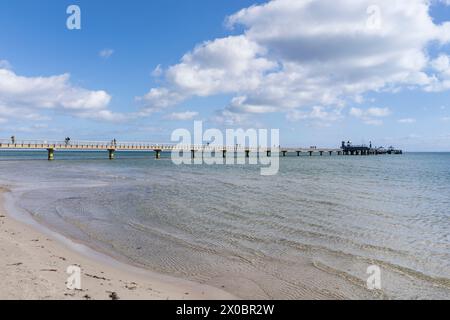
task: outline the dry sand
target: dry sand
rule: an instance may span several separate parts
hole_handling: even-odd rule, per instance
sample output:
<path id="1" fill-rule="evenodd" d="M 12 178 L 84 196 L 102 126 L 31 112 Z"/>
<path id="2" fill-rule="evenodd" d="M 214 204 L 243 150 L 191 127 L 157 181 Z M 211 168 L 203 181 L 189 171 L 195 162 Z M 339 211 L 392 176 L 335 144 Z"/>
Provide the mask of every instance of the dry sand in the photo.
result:
<path id="1" fill-rule="evenodd" d="M 232 295 L 219 289 L 155 273 L 121 263 L 110 258 L 106 258 L 99 254 L 98 260 L 87 254 L 83 254 L 63 243 L 49 232 L 41 232 L 34 227 L 23 222 L 19 222 L 5 212 L 3 201 L 3 194 L 9 190 L 0 186 L 0 299 L 111 299 L 115 298 L 122 299 L 234 299 Z M 66 272 L 67 267 L 72 265 L 79 266 L 81 270 L 81 290 L 67 290 L 66 281 L 69 276 Z M 87 253 L 89 248 L 84 248 Z M 74 244 L 82 248 L 82 245 Z"/>

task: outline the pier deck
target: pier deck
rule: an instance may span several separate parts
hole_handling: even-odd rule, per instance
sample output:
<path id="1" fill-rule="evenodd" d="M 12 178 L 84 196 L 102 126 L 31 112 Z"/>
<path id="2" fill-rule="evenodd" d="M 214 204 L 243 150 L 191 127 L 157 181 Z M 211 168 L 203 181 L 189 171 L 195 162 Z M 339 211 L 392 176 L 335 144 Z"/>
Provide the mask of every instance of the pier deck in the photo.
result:
<path id="1" fill-rule="evenodd" d="M 193 158 L 197 152 L 221 152 L 225 158 L 227 152 L 234 153 L 241 153 L 248 157 L 252 154 L 258 154 L 263 153 L 270 157 L 275 151 L 281 156 L 285 157 L 289 154 L 294 154 L 298 156 L 305 154 L 311 156 L 316 155 L 333 155 L 356 154 L 346 152 L 341 148 L 319 148 L 289 147 L 269 148 L 265 147 L 253 148 L 237 146 L 190 145 L 168 144 L 137 142 L 125 142 L 117 143 L 101 141 L 71 141 L 70 143 L 62 141 L 31 140 L 15 141 L 4 139 L 0 139 L 0 150 L 47 150 L 49 160 L 53 160 L 55 151 L 59 150 L 64 151 L 108 151 L 109 159 L 114 159 L 114 155 L 116 151 L 145 151 L 154 152 L 157 159 L 161 158 L 161 153 L 166 152 L 190 152 Z M 363 155 L 376 154 L 368 152 Z"/>

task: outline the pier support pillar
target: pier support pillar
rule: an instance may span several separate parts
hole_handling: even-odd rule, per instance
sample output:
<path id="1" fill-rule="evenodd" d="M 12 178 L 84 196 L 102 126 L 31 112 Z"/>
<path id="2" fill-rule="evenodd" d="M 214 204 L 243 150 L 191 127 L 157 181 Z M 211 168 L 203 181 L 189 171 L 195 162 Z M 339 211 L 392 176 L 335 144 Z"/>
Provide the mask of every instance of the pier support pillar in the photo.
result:
<path id="1" fill-rule="evenodd" d="M 115 155 L 115 149 L 108 149 L 109 155 L 109 159 L 112 160 L 114 159 Z"/>
<path id="2" fill-rule="evenodd" d="M 155 152 L 155 158 L 158 159 L 162 158 L 161 157 L 161 150 L 157 149 L 153 151 Z"/>
<path id="3" fill-rule="evenodd" d="M 297 156 L 299 157 L 301 153 L 301 151 L 297 151 Z"/>
<path id="4" fill-rule="evenodd" d="M 323 156 L 323 151 L 320 151 L 320 156 Z"/>
<path id="5" fill-rule="evenodd" d="M 245 150 L 245 154 L 246 158 L 250 158 L 249 157 L 250 150 Z"/>
<path id="6" fill-rule="evenodd" d="M 309 155 L 312 156 L 313 155 L 313 151 L 309 151 Z"/>
<path id="7" fill-rule="evenodd" d="M 329 155 L 332 156 L 332 151 L 329 151 Z"/>
<path id="8" fill-rule="evenodd" d="M 227 150 L 222 150 L 222 151 L 223 158 L 227 158 L 226 157 Z"/>
<path id="9" fill-rule="evenodd" d="M 266 152 L 267 157 L 270 157 L 271 156 L 271 152 L 272 151 L 268 150 Z"/>
<path id="10" fill-rule="evenodd" d="M 49 148 L 47 149 L 48 153 L 48 160 L 51 161 L 49 160 L 54 160 L 54 150 L 53 148 Z"/>
<path id="11" fill-rule="evenodd" d="M 191 152 L 191 158 L 194 159 L 195 157 L 195 150 L 192 149 Z"/>
<path id="12" fill-rule="evenodd" d="M 286 157 L 287 151 L 282 151 L 283 158 L 284 157 Z"/>

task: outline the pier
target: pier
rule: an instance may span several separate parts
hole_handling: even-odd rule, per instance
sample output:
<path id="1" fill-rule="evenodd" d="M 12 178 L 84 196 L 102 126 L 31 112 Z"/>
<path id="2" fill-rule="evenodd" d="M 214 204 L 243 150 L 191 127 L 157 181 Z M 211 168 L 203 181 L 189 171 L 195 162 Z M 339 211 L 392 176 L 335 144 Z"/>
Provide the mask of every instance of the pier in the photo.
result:
<path id="1" fill-rule="evenodd" d="M 368 146 L 366 145 L 353 145 L 350 141 L 344 142 L 346 141 L 342 141 L 341 148 L 344 155 L 370 155 L 393 154 L 403 154 L 403 151 L 395 148 L 391 146 L 389 148 L 379 147 L 373 147 L 371 141 Z"/>
<path id="2" fill-rule="evenodd" d="M 374 148 L 365 146 L 357 146 L 349 145 L 344 142 L 340 148 L 320 148 L 312 147 L 308 148 L 300 147 L 285 147 L 273 148 L 261 147 L 255 148 L 239 146 L 226 146 L 192 145 L 166 144 L 137 142 L 125 142 L 121 143 L 94 141 L 59 141 L 33 140 L 13 141 L 6 139 L 0 139 L 0 150 L 47 150 L 48 160 L 54 160 L 56 151 L 104 151 L 110 160 L 114 160 L 116 152 L 127 151 L 146 151 L 153 152 L 156 159 L 160 159 L 163 153 L 182 152 L 191 154 L 191 158 L 195 158 L 198 154 L 202 155 L 207 152 L 213 154 L 221 153 L 224 158 L 229 154 L 237 155 L 242 153 L 247 159 L 251 156 L 259 156 L 263 154 L 268 157 L 273 155 L 277 150 L 280 157 L 285 157 L 292 155 L 299 157 L 303 155 L 310 156 L 317 155 L 322 156 L 326 155 L 330 156 L 335 155 L 368 155 L 391 154 L 401 154 L 402 150 Z"/>

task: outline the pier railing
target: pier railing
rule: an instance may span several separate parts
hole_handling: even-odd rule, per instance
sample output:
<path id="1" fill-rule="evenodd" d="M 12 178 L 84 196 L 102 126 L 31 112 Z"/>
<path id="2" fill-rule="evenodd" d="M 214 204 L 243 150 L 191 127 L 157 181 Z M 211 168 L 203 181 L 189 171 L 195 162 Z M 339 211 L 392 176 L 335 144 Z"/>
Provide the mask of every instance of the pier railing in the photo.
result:
<path id="1" fill-rule="evenodd" d="M 193 150 L 197 151 L 206 150 L 249 151 L 260 151 L 276 149 L 278 148 L 276 146 L 270 147 L 264 146 L 252 147 L 237 145 L 231 146 L 227 145 L 205 144 L 188 144 L 166 143 L 142 142 L 112 141 L 97 141 L 75 140 L 66 141 L 64 140 L 47 140 L 43 139 L 39 140 L 24 140 L 0 139 L 0 148 L 6 148 L 11 149 L 15 148 L 20 149 L 46 149 L 50 148 L 57 149 L 107 149 L 126 150 L 131 149 L 154 150 Z M 341 149 L 334 149 L 300 148 L 288 148 L 278 147 L 279 150 L 290 151 L 312 151 L 317 152 L 336 151 Z"/>
<path id="2" fill-rule="evenodd" d="M 156 153 L 156 158 L 160 158 L 162 152 L 190 152 L 194 159 L 196 152 L 213 152 L 217 153 L 222 152 L 224 157 L 228 153 L 245 153 L 246 157 L 267 153 L 267 156 L 274 154 L 279 154 L 284 157 L 289 153 L 295 153 L 299 156 L 305 153 L 310 155 L 317 154 L 321 156 L 325 154 L 350 155 L 393 154 L 401 154 L 402 150 L 389 150 L 385 151 L 380 149 L 361 148 L 361 151 L 357 148 L 322 148 L 312 147 L 306 148 L 302 147 L 260 146 L 256 147 L 236 145 L 228 146 L 230 145 L 202 144 L 204 145 L 192 144 L 160 143 L 148 142 L 130 142 L 113 140 L 109 141 L 60 140 L 18 140 L 11 138 L 9 139 L 0 139 L 0 149 L 19 150 L 47 150 L 49 160 L 53 159 L 55 150 L 88 151 L 108 151 L 110 159 L 114 159 L 114 151 L 152 151 Z"/>

